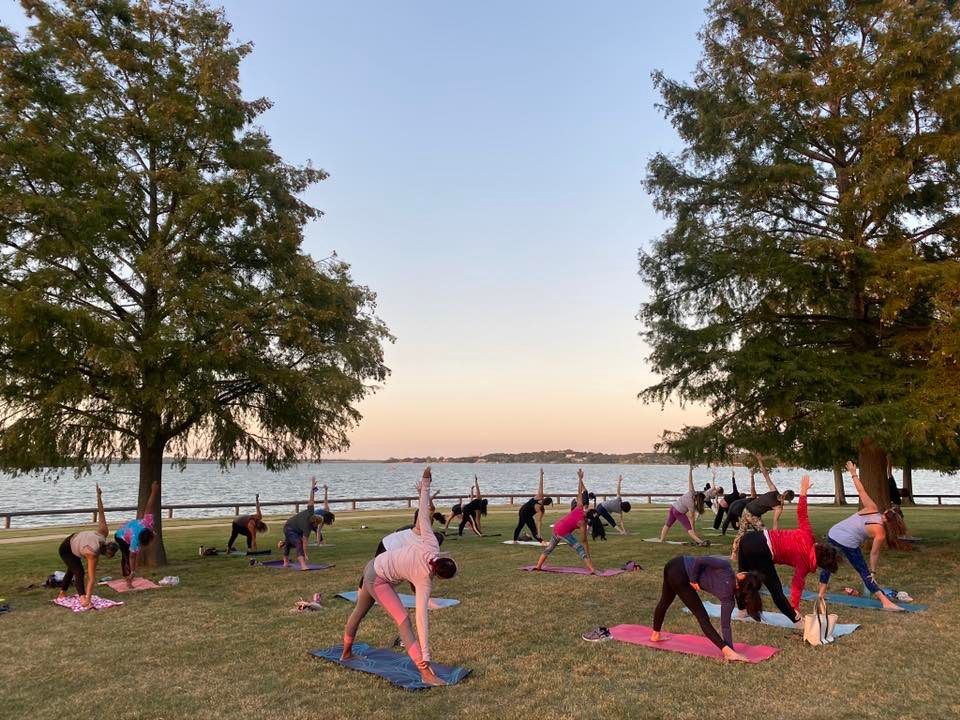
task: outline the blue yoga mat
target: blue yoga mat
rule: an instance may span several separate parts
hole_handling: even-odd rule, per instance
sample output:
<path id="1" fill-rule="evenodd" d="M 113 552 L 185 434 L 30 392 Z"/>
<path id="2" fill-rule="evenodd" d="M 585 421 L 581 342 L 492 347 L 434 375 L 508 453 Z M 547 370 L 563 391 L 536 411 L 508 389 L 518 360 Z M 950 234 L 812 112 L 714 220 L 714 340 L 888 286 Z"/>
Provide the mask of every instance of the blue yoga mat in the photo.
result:
<path id="1" fill-rule="evenodd" d="M 779 627 L 792 630 L 800 630 L 803 628 L 796 628 L 792 622 L 781 613 L 764 611 L 761 616 L 763 624 Z M 834 637 L 841 637 L 850 634 L 861 626 L 855 623 L 845 624 L 838 623 L 835 627 L 834 632 Z M 721 618 L 721 605 L 710 602 L 704 602 L 703 604 L 709 616 L 715 618 Z M 733 619 L 749 622 L 756 622 L 752 618 L 746 617 L 738 617 L 738 613 L 734 609 Z M 686 608 L 684 608 L 685 613 L 690 611 Z"/>
<path id="2" fill-rule="evenodd" d="M 460 601 L 455 599 L 437 598 L 431 598 L 430 601 L 429 609 L 440 609 L 459 605 Z M 415 608 L 416 604 L 416 600 L 415 596 L 406 594 L 398 594 L 404 608 Z M 358 591 L 347 591 L 336 594 L 336 596 L 352 602 L 357 603 Z"/>
<path id="3" fill-rule="evenodd" d="M 871 597 L 855 596 L 851 596 L 844 594 L 831 594 L 827 593 L 826 598 L 828 605 L 831 603 L 860 608 L 881 610 L 882 606 L 879 600 Z M 920 612 L 925 610 L 929 607 L 926 605 L 911 603 L 906 603 L 894 600 L 895 603 L 906 611 L 911 612 Z M 818 596 L 817 593 L 810 591 L 804 591 L 802 596 L 804 600 L 816 600 Z"/>
<path id="4" fill-rule="evenodd" d="M 333 662 L 347 668 L 376 675 L 408 690 L 419 690 L 433 687 L 422 682 L 419 672 L 411 659 L 405 654 L 399 654 L 387 649 L 373 648 L 361 642 L 353 646 L 353 657 L 349 660 L 341 662 L 340 657 L 343 646 L 339 645 L 329 648 L 308 651 L 312 656 Z M 450 666 L 431 662 L 431 667 L 437 676 L 450 685 L 457 684 L 471 673 L 470 669 L 457 666 Z"/>
<path id="5" fill-rule="evenodd" d="M 282 560 L 273 560 L 261 563 L 261 566 L 279 569 L 284 569 L 301 571 L 301 569 L 298 562 L 291 562 L 288 566 L 284 567 Z M 328 569 L 334 567 L 334 564 L 312 563 L 307 563 L 307 571 L 315 571 Z"/>

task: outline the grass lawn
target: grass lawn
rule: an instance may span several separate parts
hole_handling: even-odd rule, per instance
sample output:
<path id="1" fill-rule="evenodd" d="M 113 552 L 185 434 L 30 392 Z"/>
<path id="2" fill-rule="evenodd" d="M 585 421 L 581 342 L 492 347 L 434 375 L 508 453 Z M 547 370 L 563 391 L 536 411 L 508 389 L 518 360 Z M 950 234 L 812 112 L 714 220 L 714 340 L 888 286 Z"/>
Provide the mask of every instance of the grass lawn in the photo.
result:
<path id="1" fill-rule="evenodd" d="M 860 630 L 829 647 L 811 648 L 785 629 L 735 623 L 735 640 L 782 648 L 772 660 L 755 666 L 731 664 L 617 643 L 585 643 L 578 634 L 599 624 L 651 623 L 665 561 L 681 552 L 729 552 L 730 539 L 706 550 L 641 542 L 658 531 L 666 512 L 663 508 L 638 508 L 625 517 L 632 534 L 592 545 L 596 565 L 609 568 L 634 558 L 644 570 L 611 579 L 522 573 L 516 567 L 536 560 L 536 547 L 502 545 L 512 534 L 516 510 L 491 511 L 484 528 L 504 537 L 448 539 L 444 544 L 462 566 L 457 579 L 436 582 L 434 595 L 461 599 L 461 606 L 431 612 L 431 648 L 435 661 L 471 667 L 474 673 L 458 686 L 411 693 L 377 679 L 308 657 L 306 650 L 339 643 L 351 605 L 332 596 L 354 586 L 381 535 L 410 520 L 410 512 L 341 513 L 328 537 L 334 548 L 311 550 L 311 561 L 336 561 L 333 570 L 305 573 L 249 567 L 244 558 L 198 558 L 197 545 L 224 547 L 230 520 L 220 528 L 198 526 L 166 534 L 169 567 L 146 576 L 179 575 L 179 587 L 123 596 L 124 607 L 75 615 L 50 603 L 55 590 L 22 588 L 60 568 L 57 539 L 0 545 L 0 593 L 15 609 L 0 617 L 0 645 L 6 653 L 0 668 L 0 715 L 5 718 L 107 717 L 113 720 L 181 718 L 472 718 L 791 718 L 943 718 L 960 716 L 960 595 L 959 509 L 907 509 L 909 529 L 926 540 L 915 553 L 883 553 L 879 580 L 908 592 L 931 608 L 925 613 L 896 615 L 836 606 L 841 622 L 861 622 Z M 358 642 L 388 646 L 397 633 L 384 611 L 374 607 L 359 631 Z M 812 508 L 812 519 L 818 536 L 854 509 Z M 665 630 L 695 633 L 699 628 L 676 602 L 668 614 Z M 288 612 L 296 600 L 322 591 L 327 609 L 307 615 Z M 849 566 L 843 566 L 831 589 L 860 584 Z M 550 559 L 557 564 L 576 564 L 576 556 L 562 545 Z M 101 575 L 119 576 L 119 555 L 100 564 Z M 283 521 L 273 519 L 263 544 L 275 544 Z M 57 533 L 46 531 L 0 531 L 0 538 Z M 791 570 L 785 567 L 780 579 L 789 584 Z M 788 510 L 784 525 L 796 522 Z"/>

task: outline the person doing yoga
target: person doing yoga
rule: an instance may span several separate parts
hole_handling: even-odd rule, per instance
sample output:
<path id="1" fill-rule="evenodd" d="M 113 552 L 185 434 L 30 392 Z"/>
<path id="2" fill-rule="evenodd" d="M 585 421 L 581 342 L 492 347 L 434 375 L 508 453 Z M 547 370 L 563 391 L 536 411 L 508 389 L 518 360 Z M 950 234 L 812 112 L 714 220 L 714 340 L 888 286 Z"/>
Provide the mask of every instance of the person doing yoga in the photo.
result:
<path id="1" fill-rule="evenodd" d="M 444 529 L 444 533 L 448 530 L 449 526 L 454 519 L 458 517 L 462 517 L 464 504 L 462 498 L 458 498 L 458 502 L 452 507 L 450 515 L 446 519 Z M 479 492 L 477 477 L 475 475 L 475 485 L 471 485 L 468 494 L 468 503 L 474 500 L 475 492 Z"/>
<path id="2" fill-rule="evenodd" d="M 824 543 L 817 543 L 810 524 L 807 497 L 811 483 L 810 476 L 803 476 L 800 483 L 800 495 L 797 507 L 798 528 L 794 529 L 779 529 L 748 533 L 743 536 L 739 546 L 737 559 L 739 571 L 756 572 L 760 574 L 775 604 L 784 616 L 796 623 L 803 619 L 799 609 L 806 578 L 819 567 L 836 571 L 838 560 L 838 551 Z M 777 564 L 793 566 L 794 572 L 791 584 L 791 596 L 789 602 L 785 597 L 782 585 L 776 570 Z"/>
<path id="3" fill-rule="evenodd" d="M 462 536 L 464 527 L 468 525 L 478 537 L 483 535 L 480 519 L 481 515 L 485 516 L 487 512 L 488 501 L 482 497 L 477 477 L 475 475 L 475 497 L 462 507 L 462 517 L 458 529 L 458 535 Z"/>
<path id="4" fill-rule="evenodd" d="M 903 611 L 901 607 L 891 601 L 876 582 L 875 575 L 881 550 L 885 541 L 893 548 L 902 527 L 902 521 L 893 509 L 881 514 L 875 502 L 865 490 L 860 480 L 857 466 L 849 460 L 845 466 L 851 476 L 862 506 L 860 511 L 833 525 L 828 532 L 827 541 L 842 554 L 861 577 L 865 587 L 881 604 L 885 611 Z M 819 595 L 825 596 L 831 573 L 837 570 L 824 568 L 820 574 Z M 865 561 L 861 547 L 868 539 L 872 540 L 869 563 Z"/>
<path id="5" fill-rule="evenodd" d="M 522 529 L 525 524 L 531 534 L 531 538 L 537 542 L 544 543 L 541 533 L 542 520 L 545 514 L 545 506 L 552 504 L 552 498 L 544 496 L 544 473 L 540 468 L 538 489 L 536 495 L 524 503 L 519 509 L 519 519 L 513 535 L 513 541 L 517 543 Z"/>
<path id="6" fill-rule="evenodd" d="M 316 526 L 315 531 L 318 545 L 324 545 L 323 526 L 333 524 L 335 517 L 335 513 L 331 512 L 328 500 L 328 487 L 325 483 L 323 487 L 324 492 L 323 507 L 321 510 L 316 510 L 315 513 L 322 518 L 323 522 Z"/>
<path id="7" fill-rule="evenodd" d="M 258 493 L 255 498 L 256 509 L 254 514 L 238 516 L 231 523 L 231 534 L 227 546 L 227 553 L 234 551 L 234 543 L 239 536 L 245 536 L 247 551 L 257 552 L 257 534 L 267 532 L 267 526 L 262 520 L 262 514 Z"/>
<path id="8" fill-rule="evenodd" d="M 611 526 L 616 528 L 620 534 L 626 534 L 627 532 L 623 522 L 623 513 L 628 513 L 631 509 L 631 504 L 621 498 L 622 484 L 622 474 L 618 477 L 616 497 L 601 502 L 596 505 L 596 510 L 599 516 Z M 617 520 L 614 520 L 612 513 L 617 513 Z"/>
<path id="9" fill-rule="evenodd" d="M 307 547 L 309 537 L 320 525 L 327 524 L 333 521 L 333 514 L 323 510 L 315 511 L 315 495 L 317 488 L 315 484 L 315 478 L 311 478 L 310 483 L 311 487 L 307 507 L 287 520 L 283 529 L 283 538 L 277 545 L 283 552 L 282 563 L 285 568 L 289 566 L 289 555 L 291 550 L 295 550 L 301 570 L 309 570 L 308 564 Z"/>
<path id="10" fill-rule="evenodd" d="M 736 483 L 735 470 L 731 470 L 731 475 L 732 491 L 717 499 L 716 513 L 713 524 L 714 530 L 720 530 L 724 517 L 729 511 L 730 506 L 735 502 L 743 498 L 746 498 L 746 494 L 738 492 Z"/>
<path id="11" fill-rule="evenodd" d="M 732 613 L 735 605 L 757 621 L 761 620 L 762 602 L 759 591 L 763 581 L 758 573 L 750 572 L 735 573 L 727 560 L 714 556 L 694 556 L 682 555 L 669 560 L 664 568 L 661 596 L 655 609 L 650 641 L 661 642 L 661 633 L 667 609 L 678 596 L 698 621 L 704 635 L 722 652 L 725 659 L 746 662 L 747 658 L 734 650 L 731 623 Z M 714 628 L 698 593 L 702 589 L 712 594 L 721 602 L 721 636 Z"/>
<path id="12" fill-rule="evenodd" d="M 726 534 L 728 528 L 731 524 L 736 531 L 739 527 L 739 520 L 748 502 L 757 497 L 755 482 L 755 472 L 751 467 L 750 472 L 750 496 L 740 493 L 740 498 L 729 504 L 726 516 L 722 523 L 722 534 Z"/>
<path id="13" fill-rule="evenodd" d="M 584 474 L 582 469 L 578 469 L 578 479 L 577 506 L 569 513 L 555 523 L 553 527 L 553 535 L 549 544 L 544 549 L 533 570 L 541 570 L 549 555 L 554 551 L 561 540 L 567 543 L 578 555 L 592 574 L 597 574 L 589 555 L 589 545 L 587 539 L 587 525 L 596 519 L 596 511 L 592 509 L 585 509 L 583 501 L 583 495 L 585 488 L 583 481 Z M 579 531 L 581 536 L 580 541 L 574 536 L 574 531 Z"/>
<path id="14" fill-rule="evenodd" d="M 732 549 L 731 558 L 736 560 L 738 547 L 745 533 L 749 531 L 763 531 L 765 527 L 760 517 L 768 511 L 773 510 L 773 530 L 778 529 L 779 519 L 783 511 L 784 503 L 793 500 L 794 494 L 793 490 L 787 490 L 781 493 L 772 481 L 762 457 L 759 453 L 754 453 L 759 468 L 764 477 L 769 491 L 748 501 L 739 516 L 737 530 Z"/>
<path id="15" fill-rule="evenodd" d="M 688 472 L 688 491 L 672 503 L 669 509 L 667 519 L 660 532 L 660 542 L 665 541 L 669 529 L 675 522 L 679 522 L 696 544 L 703 547 L 708 544 L 701 539 L 695 531 L 691 518 L 703 513 L 705 505 L 705 493 L 695 490 L 693 482 L 693 465 L 691 461 Z"/>
<path id="16" fill-rule="evenodd" d="M 59 547 L 59 555 L 66 565 L 66 569 L 58 597 L 63 598 L 72 581 L 74 582 L 82 607 L 90 607 L 98 560 L 101 555 L 112 558 L 118 549 L 118 543 L 106 541 L 109 531 L 105 516 L 101 487 L 96 485 L 96 497 L 98 516 L 98 528 L 94 531 L 82 531 L 72 534 L 65 538 Z M 87 564 L 86 574 L 84 568 L 84 560 Z"/>
<path id="17" fill-rule="evenodd" d="M 155 480 L 151 485 L 150 495 L 143 510 L 137 512 L 137 518 L 123 523 L 113 535 L 121 553 L 121 572 L 127 583 L 128 587 L 132 587 L 141 548 L 150 544 L 155 536 L 154 529 L 154 515 L 147 511 L 154 507 L 159 491 L 159 483 Z"/>
<path id="18" fill-rule="evenodd" d="M 357 603 L 346 624 L 344 632 L 341 660 L 351 659 L 353 645 L 360 623 L 377 601 L 391 617 L 398 627 L 400 636 L 409 656 L 419 670 L 422 681 L 430 685 L 445 685 L 430 667 L 429 630 L 429 604 L 434 577 L 449 579 L 457 574 L 457 566 L 453 559 L 440 555 L 438 541 L 431 527 L 429 514 L 431 470 L 428 466 L 416 487 L 419 497 L 418 542 L 395 550 L 388 550 L 366 563 L 358 593 Z M 416 590 L 416 607 L 415 612 L 417 632 L 413 632 L 410 620 L 394 587 L 401 582 L 410 582 Z"/>

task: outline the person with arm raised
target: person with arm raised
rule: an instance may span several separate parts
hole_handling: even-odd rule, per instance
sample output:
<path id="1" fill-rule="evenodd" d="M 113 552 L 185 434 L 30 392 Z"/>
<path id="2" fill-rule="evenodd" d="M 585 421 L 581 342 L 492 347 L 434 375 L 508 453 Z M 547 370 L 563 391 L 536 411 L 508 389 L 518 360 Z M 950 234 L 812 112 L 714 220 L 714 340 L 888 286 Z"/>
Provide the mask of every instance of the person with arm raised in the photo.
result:
<path id="1" fill-rule="evenodd" d="M 352 649 L 359 626 L 366 615 L 375 603 L 379 603 L 395 622 L 407 653 L 418 669 L 424 682 L 431 685 L 443 685 L 430 666 L 429 629 L 429 603 L 434 577 L 449 579 L 456 575 L 457 567 L 453 559 L 440 555 L 438 541 L 432 530 L 429 509 L 430 498 L 429 491 L 432 480 L 431 468 L 427 467 L 417 487 L 419 508 L 417 541 L 396 550 L 387 550 L 368 562 L 364 570 L 355 607 L 346 624 L 344 631 L 341 660 L 352 658 Z M 415 612 L 417 632 L 414 634 L 409 617 L 394 587 L 401 582 L 410 582 L 416 590 L 416 607 Z"/>
<path id="2" fill-rule="evenodd" d="M 560 541 L 566 542 L 578 555 L 592 574 L 596 574 L 596 570 L 590 558 L 589 551 L 589 543 L 587 539 L 587 526 L 597 517 L 594 509 L 585 509 L 583 498 L 585 487 L 583 480 L 583 469 L 578 469 L 578 479 L 577 506 L 569 513 L 555 523 L 551 540 L 540 556 L 534 570 L 541 570 L 550 554 L 555 550 Z M 574 534 L 577 530 L 581 534 L 579 541 Z"/>
<path id="3" fill-rule="evenodd" d="M 128 587 L 132 587 L 141 548 L 150 544 L 155 536 L 154 529 L 154 515 L 147 510 L 153 507 L 159 492 L 159 482 L 154 481 L 151 486 L 149 498 L 143 510 L 138 511 L 136 519 L 125 522 L 115 531 L 114 538 L 121 553 L 121 572 L 127 583 Z"/>
<path id="4" fill-rule="evenodd" d="M 262 513 L 258 493 L 255 497 L 256 512 L 251 515 L 242 515 L 234 519 L 231 525 L 231 533 L 227 547 L 227 553 L 234 551 L 234 543 L 239 536 L 244 536 L 246 540 L 247 552 L 257 552 L 257 534 L 267 532 L 267 526 L 262 520 Z"/>
<path id="5" fill-rule="evenodd" d="M 535 495 L 520 506 L 518 513 L 518 522 L 513 535 L 513 541 L 518 542 L 521 530 L 525 525 L 530 532 L 532 540 L 544 544 L 540 531 L 543 516 L 545 512 L 544 506 L 552 503 L 552 499 L 544 496 L 544 471 L 540 469 L 538 490 Z"/>
<path id="6" fill-rule="evenodd" d="M 96 497 L 98 517 L 98 528 L 94 531 L 82 531 L 69 535 L 60 545 L 59 554 L 66 566 L 66 570 L 58 597 L 64 598 L 71 582 L 74 582 L 82 607 L 90 607 L 96 576 L 97 561 L 102 554 L 111 559 L 119 548 L 116 542 L 107 542 L 109 529 L 106 521 L 101 488 L 96 484 Z"/>
<path id="7" fill-rule="evenodd" d="M 596 509 L 600 517 L 612 527 L 616 528 L 620 534 L 626 534 L 627 532 L 623 522 L 623 513 L 631 511 L 631 504 L 622 499 L 622 475 L 619 475 L 617 483 L 617 488 L 616 497 L 597 503 Z M 614 520 L 612 513 L 617 513 L 617 519 Z"/>
<path id="8" fill-rule="evenodd" d="M 774 511 L 773 529 L 778 529 L 779 519 L 783 511 L 784 502 L 792 501 L 796 494 L 791 490 L 780 492 L 773 482 L 760 453 L 754 453 L 759 468 L 765 480 L 768 491 L 748 501 L 741 512 L 738 523 L 737 534 L 734 540 L 731 558 L 736 560 L 739 546 L 745 533 L 752 531 L 762 532 L 765 528 L 761 516 L 770 510 Z"/>
<path id="9" fill-rule="evenodd" d="M 693 482 L 693 472 L 694 466 L 691 461 L 688 471 L 688 491 L 672 503 L 669 509 L 667 518 L 661 530 L 660 537 L 661 542 L 665 541 L 669 529 L 675 522 L 679 522 L 694 542 L 701 547 L 708 544 L 701 539 L 694 529 L 691 518 L 703 512 L 705 505 L 705 494 L 695 490 Z"/>
<path id="10" fill-rule="evenodd" d="M 902 523 L 893 510 L 881 513 L 875 502 L 866 491 L 860 480 L 857 467 L 852 461 L 847 461 L 846 468 L 851 476 L 862 506 L 861 510 L 831 527 L 827 535 L 828 542 L 840 552 L 861 577 L 865 587 L 881 604 L 885 611 L 903 611 L 901 607 L 892 602 L 884 593 L 876 581 L 875 575 L 881 550 L 885 541 L 889 542 L 885 524 L 890 523 Z M 831 574 L 831 570 L 825 569 L 820 574 L 819 595 L 824 597 Z M 872 540 L 868 564 L 864 559 L 861 545 L 868 540 Z"/>

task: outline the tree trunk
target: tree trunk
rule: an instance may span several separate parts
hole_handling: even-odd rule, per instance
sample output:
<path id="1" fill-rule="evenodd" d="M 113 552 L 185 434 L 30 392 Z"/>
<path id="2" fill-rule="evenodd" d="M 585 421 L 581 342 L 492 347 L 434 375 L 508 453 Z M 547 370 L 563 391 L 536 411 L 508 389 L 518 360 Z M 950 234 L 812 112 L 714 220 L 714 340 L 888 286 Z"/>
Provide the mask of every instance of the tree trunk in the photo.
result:
<path id="1" fill-rule="evenodd" d="M 140 563 L 147 567 L 159 567 L 167 563 L 162 531 L 162 514 L 161 510 L 162 486 L 156 497 L 154 507 L 146 508 L 151 491 L 153 481 L 160 483 L 163 469 L 163 454 L 165 443 L 156 440 L 149 443 L 141 441 L 140 446 L 140 461 L 138 501 L 138 512 L 148 512 L 154 514 L 154 528 L 156 535 L 155 540 L 142 549 Z"/>
<path id="2" fill-rule="evenodd" d="M 887 479 L 887 454 L 885 450 L 874 442 L 871 438 L 866 438 L 861 441 L 858 460 L 859 476 L 866 491 L 881 510 L 888 508 L 890 504 L 889 489 Z"/>
<path id="3" fill-rule="evenodd" d="M 912 475 L 912 461 L 905 458 L 902 469 L 902 488 L 901 493 L 902 505 L 914 505 L 915 503 L 913 496 Z"/>
<path id="4" fill-rule="evenodd" d="M 847 501 L 845 495 L 844 485 L 843 468 L 839 466 L 835 466 L 833 470 L 834 476 L 834 481 L 835 505 L 846 505 Z"/>

